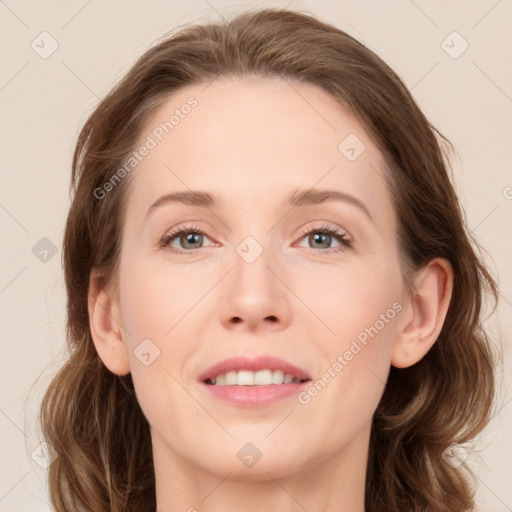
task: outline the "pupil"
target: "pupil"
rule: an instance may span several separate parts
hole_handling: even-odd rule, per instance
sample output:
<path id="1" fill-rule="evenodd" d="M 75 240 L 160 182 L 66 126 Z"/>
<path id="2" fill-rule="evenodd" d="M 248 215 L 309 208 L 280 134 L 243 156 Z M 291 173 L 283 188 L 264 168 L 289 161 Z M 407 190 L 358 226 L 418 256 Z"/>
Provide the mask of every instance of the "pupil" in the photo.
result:
<path id="1" fill-rule="evenodd" d="M 189 233 L 184 237 L 185 239 L 185 243 L 184 245 L 197 243 L 201 241 L 202 239 L 202 235 L 197 233 Z"/>
<path id="2" fill-rule="evenodd" d="M 325 244 L 325 241 L 327 241 L 327 246 L 329 246 L 330 238 L 331 238 L 330 235 L 328 235 L 321 233 L 317 233 L 311 236 L 313 236 L 313 240 L 316 244 L 317 242 L 321 244 L 322 244 L 322 240 Z"/>

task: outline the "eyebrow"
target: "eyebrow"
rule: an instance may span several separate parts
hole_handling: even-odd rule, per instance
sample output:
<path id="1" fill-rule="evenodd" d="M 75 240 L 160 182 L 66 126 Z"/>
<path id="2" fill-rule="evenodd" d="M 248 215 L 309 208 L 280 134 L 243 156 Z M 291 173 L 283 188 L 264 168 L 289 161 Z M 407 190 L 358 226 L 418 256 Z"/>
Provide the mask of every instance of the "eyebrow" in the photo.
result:
<path id="1" fill-rule="evenodd" d="M 368 209 L 362 201 L 354 196 L 346 193 L 334 190 L 328 190 L 310 189 L 303 191 L 298 191 L 290 197 L 289 204 L 294 207 L 298 206 L 319 204 L 331 200 L 346 202 L 362 210 L 369 219 L 373 221 L 373 219 Z"/>
<path id="2" fill-rule="evenodd" d="M 360 209 L 369 219 L 373 221 L 371 214 L 363 202 L 354 196 L 346 193 L 334 190 L 330 190 L 308 189 L 310 190 L 298 191 L 289 197 L 288 204 L 292 207 L 296 207 L 320 204 L 326 201 L 334 200 L 346 202 Z M 186 205 L 210 208 L 216 204 L 215 196 L 207 192 L 195 191 L 190 190 L 165 194 L 156 200 L 149 208 L 146 214 L 146 217 L 155 209 L 165 204 L 172 203 L 180 203 Z"/>

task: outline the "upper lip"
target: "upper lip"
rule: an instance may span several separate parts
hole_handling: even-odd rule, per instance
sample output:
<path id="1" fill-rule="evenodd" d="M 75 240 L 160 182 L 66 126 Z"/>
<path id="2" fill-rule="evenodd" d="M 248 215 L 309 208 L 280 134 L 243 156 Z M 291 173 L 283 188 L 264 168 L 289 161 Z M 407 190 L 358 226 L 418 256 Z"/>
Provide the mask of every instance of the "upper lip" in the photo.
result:
<path id="1" fill-rule="evenodd" d="M 251 358 L 243 356 L 239 356 L 226 359 L 210 367 L 199 375 L 199 380 L 202 382 L 215 378 L 219 375 L 224 374 L 230 371 L 234 371 L 247 370 L 255 372 L 266 369 L 275 370 L 282 370 L 285 374 L 289 374 L 293 375 L 294 379 L 307 380 L 312 379 L 306 371 L 284 360 L 277 357 L 267 355 L 263 355 L 255 358 Z"/>

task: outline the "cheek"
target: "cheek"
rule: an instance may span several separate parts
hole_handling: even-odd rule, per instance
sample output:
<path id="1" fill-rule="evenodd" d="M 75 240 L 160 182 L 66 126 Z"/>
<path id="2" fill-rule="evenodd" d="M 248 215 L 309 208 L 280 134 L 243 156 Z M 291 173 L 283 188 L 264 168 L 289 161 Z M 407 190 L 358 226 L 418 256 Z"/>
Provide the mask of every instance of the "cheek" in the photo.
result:
<path id="1" fill-rule="evenodd" d="M 333 423 L 344 416 L 358 418 L 362 421 L 368 420 L 378 405 L 389 371 L 392 345 L 398 334 L 398 317 L 402 309 L 400 301 L 402 279 L 398 266 L 392 267 L 367 259 L 366 265 L 335 272 L 323 279 L 324 287 L 313 286 L 315 280 L 311 280 L 302 292 L 308 296 L 308 304 L 321 318 L 325 326 L 314 337 L 317 349 L 322 352 L 324 366 L 319 369 L 318 385 L 304 396 L 303 404 L 316 402 L 319 414 L 324 410 L 333 410 Z"/>
<path id="2" fill-rule="evenodd" d="M 369 257 L 359 261 L 357 265 L 312 271 L 297 281 L 295 288 L 311 311 L 324 324 L 319 326 L 322 330 L 322 335 L 316 338 L 325 340 L 322 345 L 338 350 L 345 344 L 358 337 L 364 342 L 366 330 L 376 325 L 377 330 L 387 335 L 380 338 L 388 338 L 391 333 L 390 327 L 397 311 L 392 307 L 401 296 L 401 274 L 397 265 L 392 266 L 384 264 L 376 258 Z M 311 314 L 312 322 L 317 320 Z"/>
<path id="3" fill-rule="evenodd" d="M 122 272 L 121 290 L 120 297 L 122 316 L 128 330 L 133 338 L 130 343 L 140 342 L 140 338 L 150 338 L 167 342 L 171 335 L 171 331 L 183 321 L 191 321 L 187 316 L 197 304 L 211 286 L 210 282 L 213 277 L 201 272 L 191 272 L 179 267 L 174 268 L 161 262 L 159 263 L 127 261 Z"/>
<path id="4" fill-rule="evenodd" d="M 161 404 L 180 403 L 182 408 L 186 409 L 193 404 L 183 396 L 183 390 L 177 382 L 183 382 L 183 375 L 186 369 L 186 362 L 197 347 L 195 341 L 201 338 L 194 330 L 199 308 L 195 309 L 200 299 L 211 287 L 213 276 L 200 273 L 191 273 L 177 267 L 171 271 L 169 267 L 161 263 L 157 266 L 147 261 L 143 262 L 127 258 L 123 263 L 120 274 L 120 298 L 121 320 L 125 329 L 123 336 L 129 359 L 131 372 L 138 400 L 146 416 L 151 423 L 164 414 L 165 407 Z M 193 407 L 186 414 L 197 414 Z"/>
<path id="5" fill-rule="evenodd" d="M 367 258 L 364 265 L 350 268 L 350 272 L 333 275 L 329 283 L 329 300 L 316 295 L 320 310 L 320 300 L 324 302 L 323 311 L 329 311 L 327 320 L 337 336 L 330 336 L 331 341 L 323 346 L 329 361 L 320 379 L 318 396 L 323 398 L 314 398 L 321 413 L 321 408 L 337 411 L 332 418 L 352 417 L 357 418 L 362 422 L 368 421 L 375 410 L 381 397 L 390 368 L 391 349 L 399 331 L 398 318 L 402 309 L 400 301 L 402 294 L 402 277 L 398 263 L 390 265 L 372 258 Z"/>

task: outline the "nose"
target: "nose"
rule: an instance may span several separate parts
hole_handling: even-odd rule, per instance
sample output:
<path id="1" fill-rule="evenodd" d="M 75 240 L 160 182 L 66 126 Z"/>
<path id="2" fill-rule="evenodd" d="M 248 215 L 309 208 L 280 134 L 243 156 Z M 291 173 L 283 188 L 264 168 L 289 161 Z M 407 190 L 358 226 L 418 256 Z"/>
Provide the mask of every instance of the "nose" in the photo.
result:
<path id="1" fill-rule="evenodd" d="M 248 331 L 281 330 L 289 325 L 291 316 L 290 303 L 290 293 L 285 284 L 286 280 L 279 270 L 280 266 L 274 258 L 269 258 L 269 251 L 263 250 L 262 254 L 255 260 L 250 263 L 236 253 L 234 260 L 234 267 L 225 280 L 220 309 L 221 324 L 228 329 L 236 329 Z"/>

